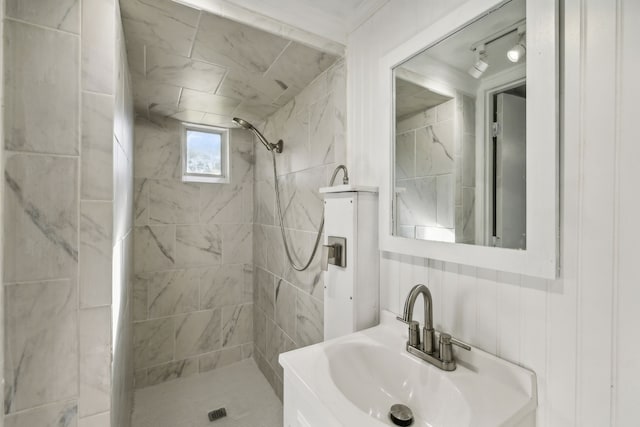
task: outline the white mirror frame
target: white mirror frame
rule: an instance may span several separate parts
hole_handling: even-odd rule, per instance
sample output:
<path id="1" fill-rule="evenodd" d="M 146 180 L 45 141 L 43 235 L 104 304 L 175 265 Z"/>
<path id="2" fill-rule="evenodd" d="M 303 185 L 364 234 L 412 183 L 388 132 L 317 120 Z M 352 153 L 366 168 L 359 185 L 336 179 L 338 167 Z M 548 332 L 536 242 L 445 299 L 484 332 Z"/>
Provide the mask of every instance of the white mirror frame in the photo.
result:
<path id="1" fill-rule="evenodd" d="M 388 154 L 380 164 L 383 176 L 380 194 L 380 250 L 399 253 L 496 270 L 552 279 L 559 276 L 559 107 L 558 0 L 527 0 L 526 5 L 527 33 L 527 56 L 526 67 L 527 89 L 527 136 L 526 159 L 527 203 L 526 212 L 527 250 L 520 250 L 454 243 L 409 239 L 393 235 L 392 194 L 394 190 L 395 139 L 394 124 L 393 69 L 408 59 L 493 10 L 505 2 L 493 0 L 476 0 L 467 2 L 393 50 L 380 60 L 380 114 L 375 122 L 379 130 L 378 134 L 386 138 L 381 146 L 386 148 Z"/>

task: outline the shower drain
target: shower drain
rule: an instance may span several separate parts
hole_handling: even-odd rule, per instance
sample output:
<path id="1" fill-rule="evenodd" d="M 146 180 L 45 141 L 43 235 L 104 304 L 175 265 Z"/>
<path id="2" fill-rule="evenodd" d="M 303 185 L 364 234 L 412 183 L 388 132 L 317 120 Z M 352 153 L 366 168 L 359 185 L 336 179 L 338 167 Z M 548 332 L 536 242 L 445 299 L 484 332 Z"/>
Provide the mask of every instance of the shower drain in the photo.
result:
<path id="1" fill-rule="evenodd" d="M 226 410 L 224 407 L 209 412 L 208 415 L 208 420 L 212 422 L 225 417 L 227 416 Z"/>
<path id="2" fill-rule="evenodd" d="M 395 425 L 402 426 L 410 426 L 413 422 L 413 415 L 411 410 L 408 406 L 401 404 L 395 404 L 390 407 L 389 416 L 391 420 Z"/>

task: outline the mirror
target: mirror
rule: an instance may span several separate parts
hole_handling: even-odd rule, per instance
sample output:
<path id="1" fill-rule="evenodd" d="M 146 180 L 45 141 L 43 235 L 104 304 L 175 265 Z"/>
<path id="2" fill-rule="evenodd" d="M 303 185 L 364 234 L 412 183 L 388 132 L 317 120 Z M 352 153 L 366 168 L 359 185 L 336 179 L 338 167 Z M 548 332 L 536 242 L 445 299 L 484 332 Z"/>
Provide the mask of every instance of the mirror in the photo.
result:
<path id="1" fill-rule="evenodd" d="M 500 5 L 450 35 L 393 67 L 393 96 L 394 113 L 393 149 L 392 232 L 395 237 L 496 247 L 520 250 L 527 250 L 527 25 L 525 0 L 511 0 Z"/>
<path id="2" fill-rule="evenodd" d="M 463 4 L 388 52 L 381 59 L 371 131 L 381 137 L 373 140 L 374 149 L 380 151 L 377 173 L 380 177 L 379 242 L 383 251 L 551 279 L 558 276 L 559 232 L 559 72 L 558 40 L 559 24 L 558 0 L 475 0 Z"/>

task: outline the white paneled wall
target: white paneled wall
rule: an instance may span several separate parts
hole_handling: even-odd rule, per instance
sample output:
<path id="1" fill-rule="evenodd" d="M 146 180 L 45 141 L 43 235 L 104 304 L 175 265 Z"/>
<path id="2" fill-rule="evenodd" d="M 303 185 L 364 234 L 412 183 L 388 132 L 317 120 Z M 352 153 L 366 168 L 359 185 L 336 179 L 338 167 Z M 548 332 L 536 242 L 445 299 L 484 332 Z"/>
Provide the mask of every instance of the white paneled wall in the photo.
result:
<path id="1" fill-rule="evenodd" d="M 550 281 L 384 252 L 381 258 L 381 294 L 383 306 L 398 313 L 412 284 L 427 283 L 433 293 L 436 326 L 485 350 L 534 370 L 538 375 L 539 399 L 538 426 L 636 426 L 640 417 L 640 370 L 637 326 L 640 322 L 640 290 L 637 267 L 640 232 L 635 224 L 640 213 L 637 185 L 640 180 L 640 129 L 636 126 L 640 85 L 637 77 L 640 6 L 636 0 L 562 0 L 562 117 L 561 146 L 561 279 Z M 384 142 L 371 132 L 371 112 L 375 105 L 378 60 L 392 49 L 464 1 L 416 1 L 390 2 L 350 36 L 348 49 L 349 127 L 348 159 L 353 178 L 359 184 L 380 185 L 378 155 Z"/>
<path id="2" fill-rule="evenodd" d="M 4 288 L 0 285 L 0 401 L 4 403 Z M 0 277 L 3 277 L 3 261 L 4 257 L 3 253 L 4 245 L 4 241 L 3 230 L 0 229 Z M 4 34 L 4 16 L 5 0 L 0 0 L 0 34 Z M 3 224 L 4 202 L 4 187 L 0 184 L 0 224 Z M 4 144 L 0 144 L 0 176 L 4 176 Z M 4 117 L 4 100 L 3 95 L 4 85 L 0 84 L 0 118 Z M 4 43 L 0 43 L 0 70 L 4 70 Z M 0 141 L 4 141 L 4 128 L 3 120 L 0 119 Z M 4 427 L 4 417 L 0 415 L 0 427 Z"/>

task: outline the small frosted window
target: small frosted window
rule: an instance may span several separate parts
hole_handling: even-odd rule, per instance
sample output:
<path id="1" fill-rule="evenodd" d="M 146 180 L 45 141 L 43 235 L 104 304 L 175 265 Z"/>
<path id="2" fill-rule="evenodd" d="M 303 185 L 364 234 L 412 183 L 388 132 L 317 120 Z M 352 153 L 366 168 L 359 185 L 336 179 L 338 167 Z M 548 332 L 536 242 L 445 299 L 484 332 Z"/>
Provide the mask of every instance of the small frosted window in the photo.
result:
<path id="1" fill-rule="evenodd" d="M 187 173 L 220 176 L 222 173 L 222 165 L 221 138 L 220 134 L 204 132 L 192 130 L 187 130 L 187 165 L 186 169 Z"/>
<path id="2" fill-rule="evenodd" d="M 226 129 L 185 124 L 183 138 L 183 181 L 192 182 L 229 182 L 228 177 L 228 130 Z"/>

